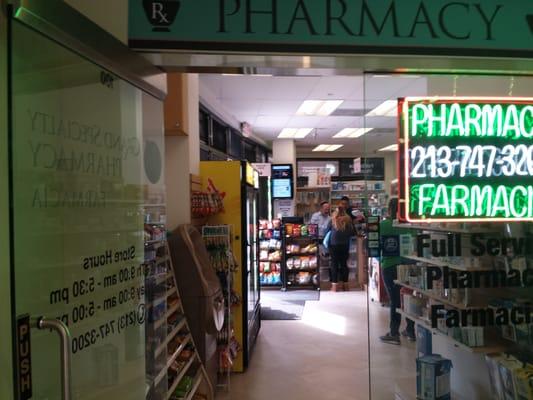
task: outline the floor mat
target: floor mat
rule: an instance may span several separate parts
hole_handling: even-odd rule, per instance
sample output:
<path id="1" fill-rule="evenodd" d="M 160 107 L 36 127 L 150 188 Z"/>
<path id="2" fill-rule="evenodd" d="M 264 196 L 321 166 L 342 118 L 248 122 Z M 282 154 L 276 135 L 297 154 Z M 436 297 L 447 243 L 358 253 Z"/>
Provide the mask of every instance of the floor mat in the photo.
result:
<path id="1" fill-rule="evenodd" d="M 306 301 L 315 301 L 319 300 L 319 291 L 311 291 L 300 290 L 296 291 L 288 291 L 284 292 L 280 291 L 261 291 L 261 320 L 301 320 L 304 310 Z"/>

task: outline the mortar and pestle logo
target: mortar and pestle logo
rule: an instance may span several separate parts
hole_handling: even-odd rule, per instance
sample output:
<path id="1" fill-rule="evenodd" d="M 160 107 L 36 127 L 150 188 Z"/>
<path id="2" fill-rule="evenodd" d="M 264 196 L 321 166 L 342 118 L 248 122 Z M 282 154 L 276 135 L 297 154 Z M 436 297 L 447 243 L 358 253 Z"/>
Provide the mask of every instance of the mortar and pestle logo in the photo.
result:
<path id="1" fill-rule="evenodd" d="M 181 7 L 181 1 L 177 0 L 143 0 L 143 6 L 147 19 L 153 27 L 152 31 L 157 32 L 168 32 L 170 31 L 169 27 L 173 24 L 178 13 Z"/>

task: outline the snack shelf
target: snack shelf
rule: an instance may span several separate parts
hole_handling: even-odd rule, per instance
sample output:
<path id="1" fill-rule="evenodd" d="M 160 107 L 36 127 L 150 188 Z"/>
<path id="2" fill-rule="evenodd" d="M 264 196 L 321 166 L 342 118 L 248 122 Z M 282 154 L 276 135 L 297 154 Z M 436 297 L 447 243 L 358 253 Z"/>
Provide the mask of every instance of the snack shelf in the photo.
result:
<path id="1" fill-rule="evenodd" d="M 153 240 L 148 240 L 144 242 L 145 246 L 153 245 L 154 244 L 158 244 L 166 242 L 166 239 L 155 239 Z"/>
<path id="2" fill-rule="evenodd" d="M 196 360 L 197 354 L 195 353 L 189 360 L 185 366 L 183 367 L 178 375 L 175 379 L 167 393 L 167 395 L 166 400 L 170 400 L 172 397 L 174 392 L 182 379 L 195 360 Z"/>
<path id="3" fill-rule="evenodd" d="M 311 224 L 285 224 L 283 227 L 282 260 L 283 282 L 283 290 L 302 288 L 310 288 L 319 290 L 320 286 L 320 269 L 318 268 L 319 256 L 319 240 L 317 236 L 319 226 Z M 311 252 L 308 251 L 302 252 L 303 247 L 315 250 Z M 304 266 L 295 266 L 294 264 L 300 265 L 304 262 Z M 306 233 L 304 235 L 300 234 L 302 230 Z"/>
<path id="4" fill-rule="evenodd" d="M 465 344 L 456 340 L 450 336 L 443 332 L 437 329 L 432 327 L 428 322 L 421 318 L 417 316 L 412 315 L 406 312 L 401 309 L 397 309 L 397 312 L 403 316 L 412 320 L 417 324 L 424 327 L 435 335 L 438 335 L 444 338 L 451 344 L 455 347 L 466 351 L 472 353 L 488 354 L 500 352 L 508 350 L 509 346 L 501 340 L 495 340 L 489 345 L 482 346 L 476 347 L 472 347 Z"/>
<path id="5" fill-rule="evenodd" d="M 179 309 L 179 304 L 176 304 L 168 310 L 167 311 L 163 316 L 154 322 L 154 329 L 157 330 L 161 325 L 167 321 L 168 317 L 169 317 L 175 312 Z"/>
<path id="6" fill-rule="evenodd" d="M 178 398 L 180 400 L 192 400 L 193 396 L 195 395 L 198 388 L 201 382 L 201 371 L 198 371 L 193 381 L 194 382 L 192 387 L 186 397 Z"/>
<path id="7" fill-rule="evenodd" d="M 287 273 L 302 272 L 317 272 L 318 268 L 316 267 L 312 267 L 314 268 L 295 268 L 289 269 L 288 268 Z"/>
<path id="8" fill-rule="evenodd" d="M 417 292 L 424 296 L 450 306 L 457 309 L 467 310 L 468 309 L 475 308 L 475 306 L 456 303 L 450 301 L 437 295 L 430 291 L 415 287 L 401 281 L 395 280 L 394 282 L 398 285 Z"/>
<path id="9" fill-rule="evenodd" d="M 163 343 L 162 343 L 156 348 L 155 355 L 156 357 L 165 349 L 168 344 L 179 332 L 185 325 L 186 323 L 186 319 L 184 316 L 181 321 L 178 324 L 170 333 L 165 339 Z"/>
<path id="10" fill-rule="evenodd" d="M 189 333 L 186 338 L 184 340 L 168 360 L 165 367 L 158 376 L 157 376 L 154 381 L 156 386 L 164 377 L 165 377 L 168 369 L 177 358 L 190 341 L 191 340 L 191 336 Z"/>

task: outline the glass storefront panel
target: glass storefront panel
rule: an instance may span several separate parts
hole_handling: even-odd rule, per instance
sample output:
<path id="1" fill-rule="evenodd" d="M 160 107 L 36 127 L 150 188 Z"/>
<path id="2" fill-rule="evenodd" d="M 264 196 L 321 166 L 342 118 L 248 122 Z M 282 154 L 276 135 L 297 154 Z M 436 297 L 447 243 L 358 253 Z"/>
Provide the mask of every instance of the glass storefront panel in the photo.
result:
<path id="1" fill-rule="evenodd" d="M 14 246 L 16 317 L 30 316 L 33 325 L 38 317 L 58 319 L 68 326 L 72 337 L 72 393 L 74 399 L 145 399 L 144 275 L 141 266 L 144 257 L 142 204 L 143 200 L 143 163 L 150 163 L 149 150 L 143 155 L 142 92 L 136 88 L 14 20 L 12 30 L 12 128 Z M 31 333 L 33 399 L 61 399 L 60 345 L 57 334 L 50 331 L 33 329 Z M 158 180 L 162 170 L 145 168 L 148 178 Z"/>
<path id="2" fill-rule="evenodd" d="M 507 76 L 435 75 L 419 76 L 367 74 L 365 78 L 365 126 L 374 128 L 374 135 L 382 127 L 392 133 L 373 138 L 371 130 L 365 140 L 366 151 L 384 154 L 386 167 L 394 171 L 391 181 L 385 183 L 388 198 L 399 207 L 387 209 L 380 224 L 380 257 L 369 258 L 369 288 L 368 295 L 371 399 L 528 399 L 533 398 L 531 390 L 532 341 L 530 273 L 533 267 L 530 250 L 531 236 L 531 219 L 533 104 L 533 78 Z M 380 91 L 385 79 L 390 90 Z M 399 154 L 406 161 L 398 164 Z"/>

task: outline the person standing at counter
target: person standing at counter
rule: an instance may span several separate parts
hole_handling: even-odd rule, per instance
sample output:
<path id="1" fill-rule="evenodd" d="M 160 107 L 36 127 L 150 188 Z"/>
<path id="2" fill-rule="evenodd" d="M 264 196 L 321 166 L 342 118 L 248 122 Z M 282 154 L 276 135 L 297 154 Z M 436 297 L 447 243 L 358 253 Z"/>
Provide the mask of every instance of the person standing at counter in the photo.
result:
<path id="1" fill-rule="evenodd" d="M 401 308 L 400 287 L 394 282 L 397 278 L 397 267 L 402 261 L 400 254 L 400 235 L 407 234 L 411 234 L 409 230 L 393 227 L 393 221 L 397 214 L 398 206 L 398 198 L 393 198 L 389 200 L 388 213 L 388 217 L 380 222 L 381 248 L 381 272 L 386 291 L 390 300 L 390 328 L 389 332 L 379 338 L 382 342 L 397 345 L 401 344 L 400 337 L 401 315 L 397 312 L 397 308 Z M 406 317 L 406 326 L 405 330 L 401 332 L 401 335 L 412 341 L 416 341 L 414 322 Z"/>
<path id="2" fill-rule="evenodd" d="M 337 210 L 333 213 L 329 243 L 329 250 L 331 257 L 330 275 L 332 286 L 332 291 L 337 291 L 348 290 L 348 276 L 349 274 L 347 262 L 349 257 L 350 238 L 355 235 L 355 230 L 352 222 L 352 218 L 347 214 L 346 209 L 341 201 Z"/>
<path id="3" fill-rule="evenodd" d="M 310 224 L 314 224 L 318 225 L 318 235 L 320 239 L 323 239 L 328 231 L 330 230 L 331 226 L 330 205 L 328 201 L 324 201 L 320 203 L 320 210 L 316 212 L 312 215 L 310 220 Z"/>

